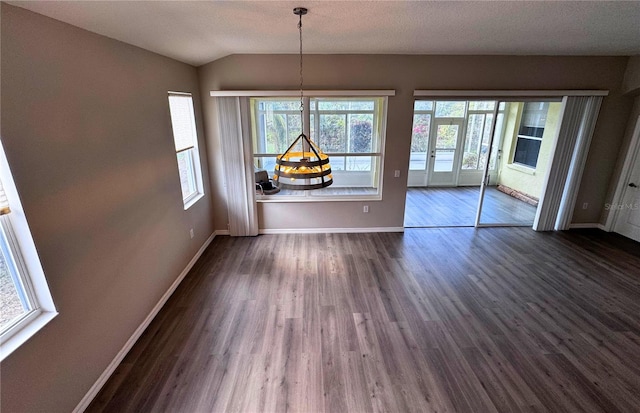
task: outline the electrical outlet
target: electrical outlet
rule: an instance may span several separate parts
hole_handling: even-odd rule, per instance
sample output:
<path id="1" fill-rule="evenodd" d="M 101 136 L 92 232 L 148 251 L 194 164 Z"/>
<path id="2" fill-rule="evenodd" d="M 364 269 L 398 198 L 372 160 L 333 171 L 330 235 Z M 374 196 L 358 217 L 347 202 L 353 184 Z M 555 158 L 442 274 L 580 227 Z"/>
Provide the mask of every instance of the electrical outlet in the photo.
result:
<path id="1" fill-rule="evenodd" d="M 400 170 L 395 170 L 394 172 L 394 176 L 395 178 L 399 178 L 400 176 Z"/>
<path id="2" fill-rule="evenodd" d="M 194 237 L 194 230 L 192 229 L 190 229 L 189 234 L 190 234 L 190 238 L 193 239 Z"/>
<path id="3" fill-rule="evenodd" d="M 363 213 L 368 213 L 369 211 L 369 207 L 368 205 L 364 205 L 363 208 Z"/>
<path id="4" fill-rule="evenodd" d="M 582 209 L 584 210 L 588 209 L 589 204 L 586 202 L 585 201 L 582 205 Z"/>

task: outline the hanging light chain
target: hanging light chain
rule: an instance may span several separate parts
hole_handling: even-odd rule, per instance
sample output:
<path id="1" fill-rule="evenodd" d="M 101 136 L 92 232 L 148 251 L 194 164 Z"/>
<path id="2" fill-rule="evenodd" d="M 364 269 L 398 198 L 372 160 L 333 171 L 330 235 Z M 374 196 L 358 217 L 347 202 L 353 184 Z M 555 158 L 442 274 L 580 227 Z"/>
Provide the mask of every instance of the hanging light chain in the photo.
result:
<path id="1" fill-rule="evenodd" d="M 299 70 L 300 76 L 300 109 L 301 119 L 302 133 L 304 133 L 304 102 L 303 97 L 304 99 L 303 90 L 303 62 L 302 39 L 302 12 L 299 15 L 299 21 L 298 25 L 299 33 L 299 48 L 300 66 Z"/>

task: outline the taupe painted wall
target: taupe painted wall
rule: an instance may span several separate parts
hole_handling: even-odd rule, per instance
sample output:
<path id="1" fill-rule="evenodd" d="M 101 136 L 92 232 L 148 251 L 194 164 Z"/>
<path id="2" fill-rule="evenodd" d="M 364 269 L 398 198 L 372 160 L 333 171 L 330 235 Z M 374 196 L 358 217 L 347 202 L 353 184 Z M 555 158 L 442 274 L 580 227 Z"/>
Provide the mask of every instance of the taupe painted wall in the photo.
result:
<path id="1" fill-rule="evenodd" d="M 625 73 L 623 85 L 623 93 L 629 93 L 636 94 L 640 93 L 640 56 L 633 56 L 629 58 L 628 66 Z"/>
<path id="2" fill-rule="evenodd" d="M 370 202 L 343 202 L 259 204 L 260 228 L 357 227 L 401 227 L 403 220 L 412 121 L 413 89 L 516 89 L 607 89 L 612 93 L 604 100 L 578 198 L 577 205 L 588 202 L 590 206 L 588 210 L 576 209 L 573 220 L 580 223 L 599 222 L 607 196 L 607 192 L 632 103 L 631 99 L 620 94 L 628 57 L 462 56 L 352 55 L 306 55 L 305 60 L 305 87 L 309 89 L 396 89 L 396 96 L 389 99 L 382 201 Z M 214 99 L 207 96 L 210 90 L 261 89 L 295 89 L 298 79 L 298 58 L 294 55 L 231 55 L 198 68 L 205 120 L 215 120 Z M 222 176 L 218 137 L 213 127 L 206 130 L 213 176 Z M 227 214 L 223 201 L 216 205 L 215 227 L 226 230 Z M 366 204 L 370 205 L 370 212 L 363 215 L 361 207 Z M 394 169 L 402 170 L 401 178 L 393 178 Z M 215 196 L 224 199 L 221 184 Z"/>
<path id="3" fill-rule="evenodd" d="M 211 198 L 209 194 L 186 212 L 183 208 L 167 102 L 167 90 L 194 92 L 199 133 L 204 144 L 196 68 L 59 22 L 6 4 L 2 4 L 1 84 L 2 140 L 59 314 L 59 316 L 1 363 L 1 412 L 71 412 L 213 231 Z M 195 238 L 190 240 L 188 229 L 194 228 Z M 203 159 L 204 174 L 208 176 L 206 159 Z"/>

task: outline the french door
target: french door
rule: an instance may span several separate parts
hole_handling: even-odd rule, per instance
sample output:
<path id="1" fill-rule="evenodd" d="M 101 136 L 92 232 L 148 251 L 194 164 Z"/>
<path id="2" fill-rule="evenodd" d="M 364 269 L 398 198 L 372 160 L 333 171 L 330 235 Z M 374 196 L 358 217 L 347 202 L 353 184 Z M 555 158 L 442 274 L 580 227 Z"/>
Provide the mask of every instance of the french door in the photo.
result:
<path id="1" fill-rule="evenodd" d="M 464 123 L 464 119 L 458 118 L 435 118 L 433 127 L 434 135 L 429 144 L 430 156 L 428 162 L 427 184 L 430 186 L 455 186 L 457 181 L 458 169 L 461 153 L 461 145 Z"/>

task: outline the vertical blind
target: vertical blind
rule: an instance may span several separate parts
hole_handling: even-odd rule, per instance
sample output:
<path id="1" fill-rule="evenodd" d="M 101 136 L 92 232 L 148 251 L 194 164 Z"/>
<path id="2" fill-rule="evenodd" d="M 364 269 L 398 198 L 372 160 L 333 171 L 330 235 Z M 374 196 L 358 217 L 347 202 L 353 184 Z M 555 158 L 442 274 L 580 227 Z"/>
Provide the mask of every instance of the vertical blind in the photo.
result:
<path id="1" fill-rule="evenodd" d="M 249 98 L 227 97 L 217 98 L 218 120 L 222 155 L 224 160 L 223 165 L 224 180 L 226 188 L 230 236 L 253 236 L 258 235 L 258 222 L 255 198 L 255 186 L 254 167 L 251 161 L 252 153 L 249 120 Z"/>
<path id="2" fill-rule="evenodd" d="M 9 203 L 1 181 L 0 182 L 0 215 L 4 215 L 9 213 L 10 212 Z"/>
<path id="3" fill-rule="evenodd" d="M 563 101 L 563 113 L 554 151 L 554 155 L 547 173 L 547 183 L 540 198 L 542 203 L 538 209 L 533 229 L 540 231 L 564 230 L 569 228 L 575 204 L 577 193 L 598 114 L 602 100 L 602 96 L 564 96 Z"/>

